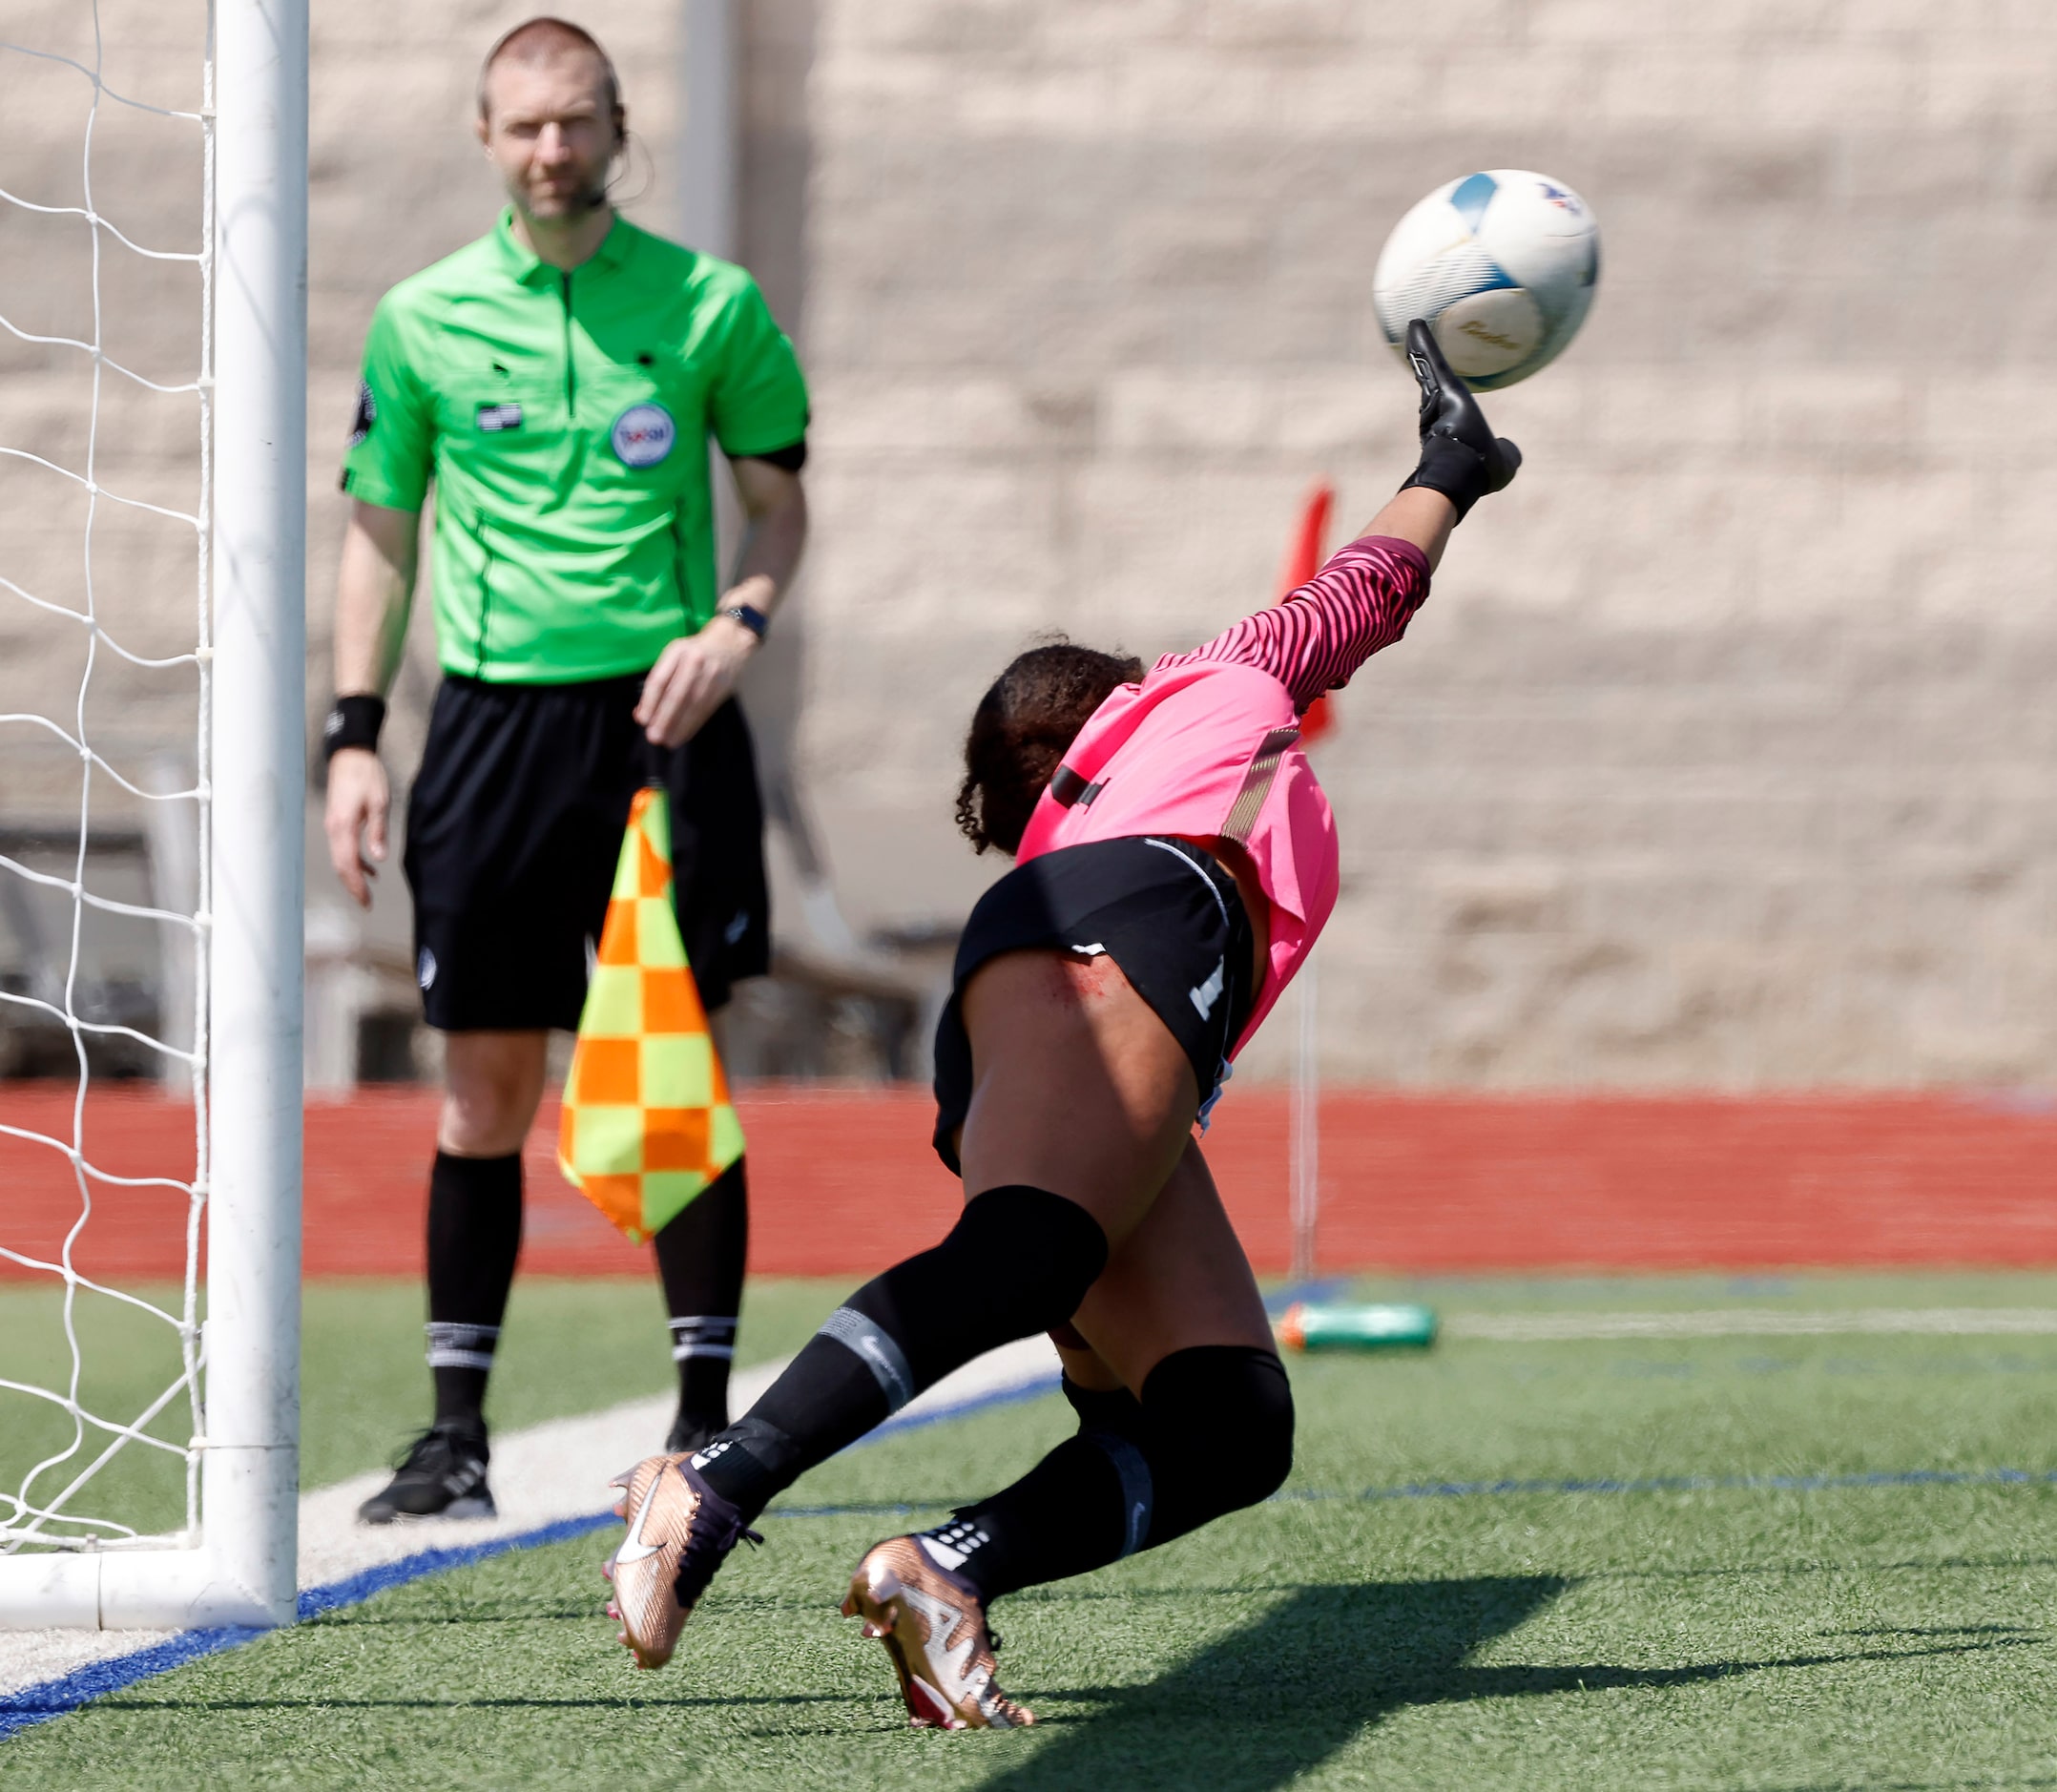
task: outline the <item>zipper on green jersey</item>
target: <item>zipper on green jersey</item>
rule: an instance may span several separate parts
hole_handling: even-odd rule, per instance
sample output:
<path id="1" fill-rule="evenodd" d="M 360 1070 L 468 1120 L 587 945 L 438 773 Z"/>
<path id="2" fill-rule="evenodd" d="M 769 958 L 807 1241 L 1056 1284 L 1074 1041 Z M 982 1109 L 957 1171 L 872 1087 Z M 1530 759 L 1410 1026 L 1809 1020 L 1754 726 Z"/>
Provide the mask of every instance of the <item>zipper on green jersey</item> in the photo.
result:
<path id="1" fill-rule="evenodd" d="M 675 507 L 672 517 L 671 530 L 674 546 L 674 575 L 683 624 L 688 632 L 692 631 L 692 621 L 684 535 L 680 511 Z"/>
<path id="2" fill-rule="evenodd" d="M 476 523 L 473 531 L 478 542 L 482 556 L 480 578 L 480 603 L 474 676 L 483 679 L 487 664 L 488 653 L 487 643 L 493 590 L 492 577 L 496 556 L 490 545 L 484 520 L 480 518 Z"/>
<path id="3" fill-rule="evenodd" d="M 563 337 L 565 370 L 565 388 L 568 423 L 575 423 L 576 386 L 572 329 L 572 271 L 561 270 L 561 294 L 563 312 Z"/>

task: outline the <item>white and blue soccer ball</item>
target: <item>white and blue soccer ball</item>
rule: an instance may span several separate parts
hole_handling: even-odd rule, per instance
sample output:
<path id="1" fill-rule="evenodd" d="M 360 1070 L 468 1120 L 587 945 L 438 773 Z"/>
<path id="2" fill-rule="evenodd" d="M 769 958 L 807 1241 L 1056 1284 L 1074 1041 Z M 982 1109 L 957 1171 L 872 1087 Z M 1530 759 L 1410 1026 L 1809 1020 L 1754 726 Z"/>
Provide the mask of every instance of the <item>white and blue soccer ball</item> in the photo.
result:
<path id="1" fill-rule="evenodd" d="M 1390 233 L 1375 267 L 1373 293 L 1376 314 L 1388 343 L 1402 355 L 1405 329 L 1414 317 L 1427 321 L 1452 368 L 1477 389 L 1492 390 L 1524 381 L 1553 360 L 1573 340 L 1589 310 L 1597 284 L 1600 252 L 1598 225 L 1586 202 L 1566 184 L 1530 171 L 1501 169 L 1466 175 L 1439 188 L 1407 212 Z"/>

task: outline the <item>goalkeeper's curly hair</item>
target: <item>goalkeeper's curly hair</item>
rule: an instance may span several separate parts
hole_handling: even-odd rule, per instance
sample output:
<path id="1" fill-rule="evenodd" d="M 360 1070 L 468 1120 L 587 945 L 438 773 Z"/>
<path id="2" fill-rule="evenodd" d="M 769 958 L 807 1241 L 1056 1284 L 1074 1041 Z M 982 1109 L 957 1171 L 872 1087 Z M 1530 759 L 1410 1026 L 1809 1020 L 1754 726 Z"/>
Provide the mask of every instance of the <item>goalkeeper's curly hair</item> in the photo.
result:
<path id="1" fill-rule="evenodd" d="M 957 825 L 981 854 L 992 846 L 1011 855 L 1017 851 L 1032 810 L 1073 739 L 1105 698 L 1123 684 L 1141 680 L 1144 669 L 1138 658 L 1103 653 L 1060 639 L 1019 654 L 981 698 L 967 732 L 965 748 L 966 773 L 956 800 Z"/>

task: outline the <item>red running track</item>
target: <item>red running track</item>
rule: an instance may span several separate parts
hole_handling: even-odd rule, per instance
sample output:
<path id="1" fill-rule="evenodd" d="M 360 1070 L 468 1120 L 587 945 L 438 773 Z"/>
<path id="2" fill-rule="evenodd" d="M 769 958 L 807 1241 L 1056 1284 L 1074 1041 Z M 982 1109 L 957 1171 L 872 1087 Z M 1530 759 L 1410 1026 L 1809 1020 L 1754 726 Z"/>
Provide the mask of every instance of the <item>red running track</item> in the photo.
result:
<path id="1" fill-rule="evenodd" d="M 1321 1268 L 1439 1272 L 2057 1264 L 2057 1112 L 1945 1095 L 1831 1095 L 1779 1098 L 1513 1097 L 1352 1091 L 1323 1099 Z M 960 1194 L 926 1147 L 932 1107 L 920 1091 L 795 1088 L 747 1092 L 738 1101 L 752 1145 L 753 1269 L 765 1274 L 862 1276 L 933 1240 L 946 1227 Z M 311 1277 L 419 1274 L 424 1191 L 434 1129 L 434 1096 L 393 1089 L 306 1108 L 306 1270 Z M 1257 1088 L 1226 1099 L 1206 1148 L 1233 1217 L 1259 1269 L 1287 1267 L 1286 1105 L 1283 1093 Z M 555 1173 L 553 1104 L 530 1149 L 526 1266 L 530 1272 L 595 1276 L 643 1273 L 647 1247 L 630 1247 Z M 94 1184 L 95 1214 L 73 1250 L 80 1269 L 98 1278 L 177 1276 L 182 1261 L 183 1198 L 170 1191 Z M 85 1153 L 97 1167 L 118 1175 L 185 1175 L 191 1168 L 191 1111 L 118 1086 L 94 1091 L 85 1111 Z M 78 1212 L 78 1189 L 66 1156 L 48 1146 L 0 1135 L 0 1244 L 48 1260 Z M 73 1094 L 67 1085 L 0 1084 L 0 1123 L 69 1137 Z M 0 1275 L 27 1273 L 0 1259 Z"/>

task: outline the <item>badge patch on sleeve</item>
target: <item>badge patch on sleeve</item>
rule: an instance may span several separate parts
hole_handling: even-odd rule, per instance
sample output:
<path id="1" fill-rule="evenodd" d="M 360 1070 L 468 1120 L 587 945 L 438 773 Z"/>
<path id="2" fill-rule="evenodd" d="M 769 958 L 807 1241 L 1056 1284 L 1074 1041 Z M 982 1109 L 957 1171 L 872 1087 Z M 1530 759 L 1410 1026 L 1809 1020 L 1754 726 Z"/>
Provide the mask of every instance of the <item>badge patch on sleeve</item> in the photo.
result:
<path id="1" fill-rule="evenodd" d="M 475 416 L 476 427 L 483 432 L 497 432 L 521 428 L 524 413 L 520 404 L 512 402 L 482 403 L 477 406 Z"/>
<path id="2" fill-rule="evenodd" d="M 347 445 L 354 448 L 366 439 L 376 420 L 377 408 L 373 392 L 367 382 L 361 380 L 358 384 L 355 407 Z"/>
<path id="3" fill-rule="evenodd" d="M 659 404 L 646 402 L 628 406 L 615 420 L 611 428 L 611 442 L 613 451 L 625 466 L 637 469 L 653 467 L 662 462 L 673 451 L 677 436 L 677 427 L 670 412 Z"/>

